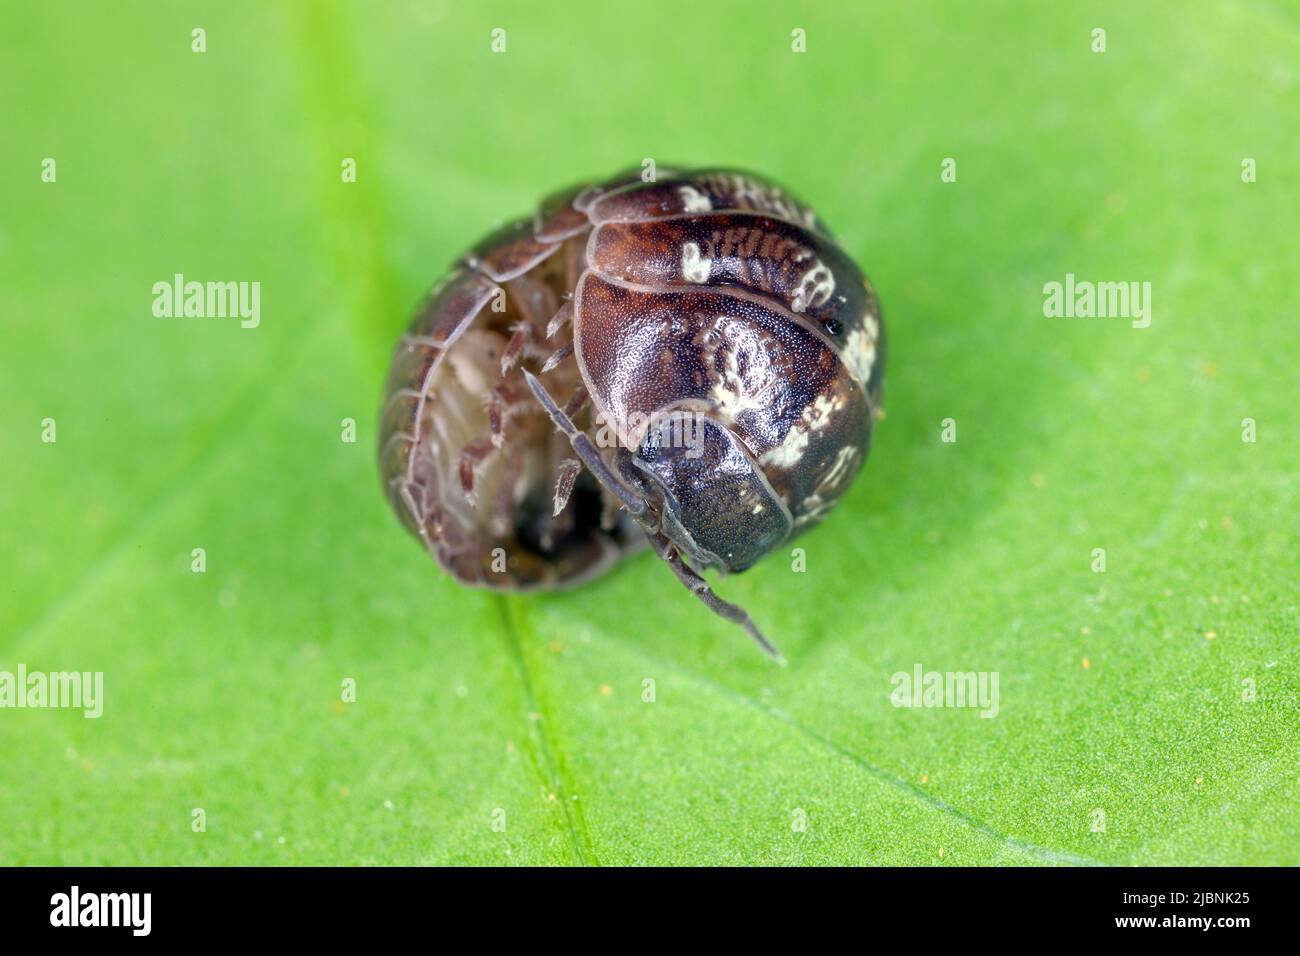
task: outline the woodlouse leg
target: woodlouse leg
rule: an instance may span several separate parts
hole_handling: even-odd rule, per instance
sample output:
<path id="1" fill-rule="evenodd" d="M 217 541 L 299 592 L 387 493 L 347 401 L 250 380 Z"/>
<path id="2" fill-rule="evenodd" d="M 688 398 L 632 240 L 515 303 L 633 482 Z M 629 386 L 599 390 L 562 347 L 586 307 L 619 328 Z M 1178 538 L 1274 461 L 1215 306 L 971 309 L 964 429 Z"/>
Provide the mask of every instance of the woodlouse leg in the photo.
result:
<path id="1" fill-rule="evenodd" d="M 503 538 L 509 533 L 511 518 L 515 510 L 515 488 L 524 467 L 525 461 L 523 456 L 516 455 L 506 459 L 497 489 L 495 500 L 492 504 L 491 523 L 496 536 Z"/>
<path id="2" fill-rule="evenodd" d="M 523 411 L 536 411 L 536 405 L 528 395 L 511 395 L 513 389 L 511 383 L 502 382 L 492 388 L 487 395 L 486 404 L 489 427 L 489 434 L 493 445 L 498 448 L 504 447 L 504 430 L 506 423 Z"/>
<path id="3" fill-rule="evenodd" d="M 500 386 L 491 389 L 488 400 L 488 414 L 491 444 L 498 449 L 504 446 L 503 424 L 503 408 L 504 400 Z"/>
<path id="4" fill-rule="evenodd" d="M 782 654 L 761 632 L 744 609 L 737 605 L 723 600 L 714 593 L 706 580 L 683 561 L 677 549 L 662 532 L 646 534 L 659 557 L 670 567 L 681 582 L 717 615 L 741 626 L 766 653 L 784 666 L 786 661 Z"/>
<path id="5" fill-rule="evenodd" d="M 564 361 L 574 355 L 574 346 L 573 341 L 556 350 L 547 358 L 542 366 L 541 371 L 543 374 L 551 371 Z"/>
<path id="6" fill-rule="evenodd" d="M 544 283 L 526 276 L 521 276 L 510 283 L 517 309 L 522 318 L 514 328 L 514 334 L 503 356 L 502 374 L 518 363 L 520 355 L 541 361 L 549 354 L 540 341 L 546 327 L 544 317 L 554 314 L 559 308 L 559 300 L 554 290 Z M 521 337 L 520 328 L 526 329 Z"/>
<path id="7" fill-rule="evenodd" d="M 501 372 L 504 377 L 516 363 L 525 346 L 531 337 L 532 327 L 525 323 L 520 323 L 516 328 L 502 355 L 501 364 Z"/>
<path id="8" fill-rule="evenodd" d="M 462 449 L 459 459 L 459 476 L 463 492 L 472 507 L 476 507 L 475 481 L 476 471 L 496 450 L 490 436 L 482 436 L 471 441 Z"/>
<path id="9" fill-rule="evenodd" d="M 558 332 L 572 320 L 573 314 L 573 304 L 571 299 L 560 308 L 550 320 L 546 328 L 546 338 L 553 338 Z"/>
<path id="10" fill-rule="evenodd" d="M 601 457 L 595 445 L 587 435 L 578 430 L 569 417 L 557 405 L 536 377 L 524 368 L 523 373 L 529 386 L 558 429 L 566 435 L 578 457 L 600 483 L 618 497 L 624 508 L 635 517 L 643 516 L 647 509 L 646 502 L 638 492 L 626 486 Z"/>
<path id="11" fill-rule="evenodd" d="M 582 466 L 580 460 L 567 458 L 560 462 L 557 472 L 553 503 L 553 516 L 558 516 L 563 511 L 567 504 Z"/>
<path id="12" fill-rule="evenodd" d="M 555 547 L 555 543 L 563 538 L 572 531 L 576 520 L 572 509 L 553 512 L 547 519 L 542 529 L 541 542 L 544 550 L 550 551 Z M 556 429 L 548 433 L 548 447 L 547 451 L 548 473 L 557 474 L 557 488 L 559 481 L 559 472 L 572 449 L 567 437 Z"/>
<path id="13" fill-rule="evenodd" d="M 600 525 L 601 529 L 607 532 L 612 531 L 618 523 L 618 516 L 622 506 L 620 499 L 607 488 L 601 487 L 601 504 Z M 576 416 L 590 402 L 590 396 L 585 388 L 578 388 L 564 407 L 564 414 L 571 418 Z"/>
<path id="14" fill-rule="evenodd" d="M 588 403 L 590 396 L 585 388 L 579 388 L 564 407 L 564 414 L 571 418 L 576 416 Z"/>

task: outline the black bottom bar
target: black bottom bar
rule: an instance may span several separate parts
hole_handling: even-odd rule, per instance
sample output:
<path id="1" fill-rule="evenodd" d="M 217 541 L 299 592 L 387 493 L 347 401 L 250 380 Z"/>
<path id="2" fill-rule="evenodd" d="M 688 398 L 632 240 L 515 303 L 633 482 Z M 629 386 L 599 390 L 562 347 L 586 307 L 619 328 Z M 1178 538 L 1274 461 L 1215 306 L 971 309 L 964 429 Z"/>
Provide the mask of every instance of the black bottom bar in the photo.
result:
<path id="1" fill-rule="evenodd" d="M 0 924 L 7 942 L 33 937 L 49 940 L 75 933 L 82 941 L 141 938 L 213 943 L 280 939 L 336 945 L 349 939 L 371 942 L 395 932 L 428 933 L 479 926 L 495 939 L 514 930 L 535 941 L 553 931 L 575 938 L 612 942 L 627 933 L 656 935 L 688 922 L 698 937 L 711 930 L 732 940 L 768 930 L 774 923 L 819 930 L 848 926 L 859 940 L 912 926 L 919 941 L 934 934 L 974 941 L 1028 939 L 1047 929 L 1071 940 L 1100 936 L 1184 939 L 1194 935 L 1228 944 L 1261 929 L 1275 933 L 1293 924 L 1294 869 L 984 869 L 627 870 L 351 869 L 71 869 L 0 870 Z"/>

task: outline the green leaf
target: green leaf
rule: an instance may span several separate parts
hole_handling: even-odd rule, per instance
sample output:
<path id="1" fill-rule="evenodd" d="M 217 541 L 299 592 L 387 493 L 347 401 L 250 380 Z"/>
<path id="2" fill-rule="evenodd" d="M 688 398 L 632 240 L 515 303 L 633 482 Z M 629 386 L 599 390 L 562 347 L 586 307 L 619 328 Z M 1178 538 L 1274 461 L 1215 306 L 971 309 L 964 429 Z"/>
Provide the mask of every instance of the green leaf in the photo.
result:
<path id="1" fill-rule="evenodd" d="M 1297 419 L 1298 21 L 1279 3 L 930 5 L 659 3 L 621 14 L 604 5 L 132 3 L 98 7 L 9 2 L 0 16 L 0 313 L 3 317 L 0 671 L 103 671 L 104 716 L 70 710 L 0 709 L 0 863 L 945 864 L 1298 864 L 1297 714 L 1300 427 Z M 736 629 L 710 616 L 646 553 L 575 592 L 510 598 L 462 589 L 440 575 L 387 511 L 375 472 L 373 428 L 389 351 L 415 300 L 472 240 L 556 187 L 648 158 L 664 163 L 743 165 L 783 181 L 816 205 L 879 288 L 891 341 L 885 418 L 852 496 L 805 539 L 806 573 L 781 552 L 718 589 L 746 605 L 791 661 L 775 668 Z M 153 317 L 151 288 L 174 276 L 262 283 L 261 323 Z M 1151 321 L 1045 317 L 1043 286 L 1078 280 L 1151 282 Z M 893 676 L 923 670 L 998 674 L 998 711 L 892 706 Z M 357 160 L 357 182 L 340 179 L 344 157 Z M 345 418 L 358 422 L 358 442 L 340 440 Z"/>

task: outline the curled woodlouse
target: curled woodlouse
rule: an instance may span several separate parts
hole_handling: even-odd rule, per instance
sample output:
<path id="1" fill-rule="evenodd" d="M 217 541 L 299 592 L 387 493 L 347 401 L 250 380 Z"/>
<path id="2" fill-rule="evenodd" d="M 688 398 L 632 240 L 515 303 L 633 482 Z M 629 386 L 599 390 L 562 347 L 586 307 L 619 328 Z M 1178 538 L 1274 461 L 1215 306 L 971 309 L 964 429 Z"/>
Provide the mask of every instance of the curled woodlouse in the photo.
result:
<path id="1" fill-rule="evenodd" d="M 822 519 L 843 496 L 865 459 L 882 387 L 884 342 L 878 302 L 872 288 L 811 208 L 757 175 L 729 170 L 661 171 L 652 182 L 635 171 L 554 194 L 541 202 L 535 216 L 500 228 L 475 246 L 429 294 L 396 349 L 381 417 L 379 465 L 392 508 L 446 570 L 464 584 L 508 590 L 566 587 L 589 579 L 646 541 L 682 582 L 713 611 L 741 625 L 767 652 L 777 653 L 743 610 L 715 596 L 702 571 L 739 572 Z"/>

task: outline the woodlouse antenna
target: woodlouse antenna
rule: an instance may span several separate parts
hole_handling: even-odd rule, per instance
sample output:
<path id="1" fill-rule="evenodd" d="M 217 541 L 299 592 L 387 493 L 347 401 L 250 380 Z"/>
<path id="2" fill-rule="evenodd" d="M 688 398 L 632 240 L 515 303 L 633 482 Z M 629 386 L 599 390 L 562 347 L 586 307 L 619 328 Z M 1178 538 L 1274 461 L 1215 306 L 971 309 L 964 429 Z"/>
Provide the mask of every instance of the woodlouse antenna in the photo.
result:
<path id="1" fill-rule="evenodd" d="M 475 488 L 475 479 L 477 470 L 496 450 L 490 436 L 482 436 L 468 443 L 461 451 L 459 461 L 459 473 L 462 489 L 471 507 L 476 507 L 477 499 Z"/>
<path id="2" fill-rule="evenodd" d="M 496 386 L 491 389 L 488 400 L 488 414 L 491 443 L 497 448 L 503 447 L 504 443 L 503 420 L 503 398 L 500 387 Z"/>
<path id="3" fill-rule="evenodd" d="M 738 605 L 725 601 L 714 593 L 706 580 L 682 560 L 676 546 L 661 532 L 647 534 L 657 554 L 673 571 L 679 580 L 714 613 L 733 623 L 740 625 L 759 646 L 765 652 L 784 667 L 788 663 L 777 647 L 769 641 L 754 623 L 746 611 Z"/>
<path id="4" fill-rule="evenodd" d="M 577 456 L 599 482 L 617 496 L 623 505 L 634 518 L 645 514 L 647 507 L 645 500 L 636 492 L 626 486 L 604 461 L 595 445 L 586 434 L 578 430 L 569 417 L 558 406 L 537 378 L 524 368 L 523 373 L 530 388 L 558 429 L 567 436 Z"/>

